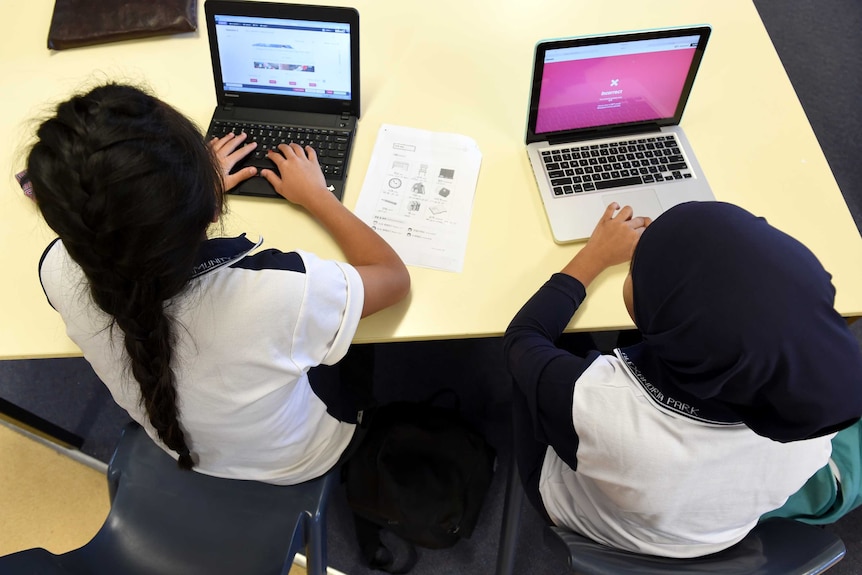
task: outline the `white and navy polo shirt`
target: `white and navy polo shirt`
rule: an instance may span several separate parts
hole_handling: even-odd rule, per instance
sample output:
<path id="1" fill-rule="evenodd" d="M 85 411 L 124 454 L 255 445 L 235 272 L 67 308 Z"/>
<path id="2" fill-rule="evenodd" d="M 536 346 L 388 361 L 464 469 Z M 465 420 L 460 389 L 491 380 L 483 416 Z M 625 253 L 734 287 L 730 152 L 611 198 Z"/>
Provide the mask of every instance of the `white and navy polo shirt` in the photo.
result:
<path id="1" fill-rule="evenodd" d="M 717 552 L 741 540 L 756 524 L 762 515 L 780 507 L 830 460 L 832 436 L 783 444 L 758 435 L 741 423 L 732 425 L 699 417 L 698 409 L 669 397 L 639 378 L 619 349 L 615 355 L 603 355 L 593 361 L 575 382 L 571 405 L 571 419 L 578 437 L 575 471 L 556 454 L 564 446 L 548 446 L 539 485 L 544 507 L 553 521 L 607 545 L 639 553 L 673 557 L 695 557 Z"/>
<path id="2" fill-rule="evenodd" d="M 166 312 L 175 320 L 177 342 L 173 367 L 176 378 L 180 421 L 190 449 L 197 459 L 196 470 L 213 476 L 261 481 L 278 484 L 294 484 L 322 475 L 335 464 L 353 436 L 355 425 L 336 420 L 310 387 L 307 373 L 312 366 L 335 364 L 345 355 L 357 328 L 364 302 L 363 284 L 357 270 L 347 263 L 325 260 L 305 251 L 283 252 L 272 249 L 253 252 L 263 241 L 253 242 L 244 237 L 211 239 L 202 245 L 198 264 L 187 290 L 166 305 Z M 140 403 L 139 387 L 130 373 L 119 329 L 107 329 L 112 320 L 92 302 L 82 270 L 72 260 L 58 239 L 47 248 L 40 263 L 40 278 L 49 302 L 62 316 L 69 334 L 117 401 L 173 458 L 178 456 L 159 441 Z"/>
<path id="3" fill-rule="evenodd" d="M 583 358 L 556 347 L 555 342 L 586 295 L 583 286 L 572 277 L 556 273 L 525 305 L 512 322 L 504 340 L 511 373 L 529 405 L 536 437 L 548 445 L 539 477 L 540 500 L 552 521 L 611 547 L 639 553 L 670 557 L 696 557 L 720 551 L 741 540 L 765 513 L 779 508 L 830 460 L 832 435 L 783 444 L 758 435 L 742 423 L 718 417 L 663 389 L 659 382 L 648 382 L 620 349 L 613 355 L 590 354 Z"/>

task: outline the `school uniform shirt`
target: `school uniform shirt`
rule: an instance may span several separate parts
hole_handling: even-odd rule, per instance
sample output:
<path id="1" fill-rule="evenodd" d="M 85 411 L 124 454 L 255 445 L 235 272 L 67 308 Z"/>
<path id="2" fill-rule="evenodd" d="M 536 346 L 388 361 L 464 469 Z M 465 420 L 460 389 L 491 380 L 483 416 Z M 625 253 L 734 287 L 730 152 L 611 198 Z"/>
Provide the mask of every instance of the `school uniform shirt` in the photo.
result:
<path id="1" fill-rule="evenodd" d="M 176 381 L 179 418 L 189 448 L 196 460 L 196 470 L 213 476 L 262 481 L 277 484 L 296 484 L 322 475 L 335 464 L 353 436 L 356 425 L 335 420 L 309 385 L 308 370 L 320 364 L 333 365 L 345 355 L 356 331 L 364 301 L 363 283 L 355 268 L 345 263 L 325 260 L 305 251 L 283 252 L 272 249 L 252 253 L 263 241 L 253 242 L 244 237 L 211 239 L 203 243 L 194 275 L 186 290 L 166 305 L 166 312 L 173 320 L 177 342 L 172 365 Z M 40 263 L 40 278 L 48 300 L 65 321 L 67 334 L 77 345 L 118 404 L 128 412 L 169 455 L 178 456 L 158 439 L 142 405 L 138 385 L 131 375 L 120 328 L 112 327 L 112 319 L 93 303 L 82 269 L 70 258 L 60 239 L 47 248 Z"/>
<path id="2" fill-rule="evenodd" d="M 512 322 L 504 340 L 511 373 L 527 399 L 537 439 L 548 444 L 539 481 L 541 500 L 552 521 L 611 547 L 639 553 L 670 557 L 696 557 L 723 550 L 742 539 L 765 513 L 779 508 L 830 460 L 832 435 L 782 444 L 756 434 L 743 423 L 712 418 L 697 407 L 663 393 L 643 377 L 621 349 L 610 355 L 594 353 L 583 359 L 553 345 L 586 295 L 582 283 L 564 274 L 556 274 L 529 300 Z"/>

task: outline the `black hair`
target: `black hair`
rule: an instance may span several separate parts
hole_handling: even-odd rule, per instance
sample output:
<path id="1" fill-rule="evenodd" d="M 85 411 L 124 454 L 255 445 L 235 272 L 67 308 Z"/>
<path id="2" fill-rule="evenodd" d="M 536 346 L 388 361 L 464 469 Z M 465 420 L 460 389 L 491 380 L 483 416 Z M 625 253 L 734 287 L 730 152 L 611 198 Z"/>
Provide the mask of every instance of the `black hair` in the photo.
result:
<path id="1" fill-rule="evenodd" d="M 173 108 L 136 87 L 109 83 L 59 104 L 54 115 L 40 125 L 26 164 L 35 199 L 48 225 L 58 234 L 71 258 L 83 269 L 93 301 L 114 320 L 109 326 L 121 329 L 131 372 L 139 384 L 142 402 L 150 422 L 164 443 L 179 454 L 178 466 L 190 470 L 194 464 L 179 421 L 175 376 L 172 366 L 177 329 L 169 315 L 170 301 L 185 290 L 192 275 L 198 250 L 214 217 L 223 212 L 223 184 L 213 155 L 196 126 Z"/>

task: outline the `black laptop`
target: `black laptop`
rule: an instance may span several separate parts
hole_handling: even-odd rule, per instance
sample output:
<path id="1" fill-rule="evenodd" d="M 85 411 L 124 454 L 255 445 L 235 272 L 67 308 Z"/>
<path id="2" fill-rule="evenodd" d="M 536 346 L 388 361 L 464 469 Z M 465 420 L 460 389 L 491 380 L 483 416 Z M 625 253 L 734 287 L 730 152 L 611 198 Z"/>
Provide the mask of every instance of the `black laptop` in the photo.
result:
<path id="1" fill-rule="evenodd" d="M 316 151 L 330 191 L 342 200 L 352 145 L 360 110 L 359 39 L 359 13 L 353 8 L 320 6 L 238 0 L 205 0 L 205 11 L 217 100 L 218 104 L 208 130 L 208 138 L 245 131 L 259 146 L 248 158 L 235 167 L 234 172 L 246 166 L 275 169 L 274 164 L 266 158 L 266 152 L 282 143 L 295 142 L 313 147 Z M 253 177 L 230 191 L 235 194 L 270 197 L 280 197 L 263 177 Z"/>

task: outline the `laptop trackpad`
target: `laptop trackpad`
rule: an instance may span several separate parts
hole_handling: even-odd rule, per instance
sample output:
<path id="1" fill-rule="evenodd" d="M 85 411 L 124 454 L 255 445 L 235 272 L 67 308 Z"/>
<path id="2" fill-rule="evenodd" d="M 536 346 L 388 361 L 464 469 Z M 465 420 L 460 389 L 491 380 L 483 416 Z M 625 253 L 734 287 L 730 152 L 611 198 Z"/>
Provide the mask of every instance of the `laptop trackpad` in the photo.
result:
<path id="1" fill-rule="evenodd" d="M 613 193 L 603 195 L 602 200 L 605 206 L 613 202 L 617 202 L 620 207 L 628 205 L 632 207 L 635 217 L 642 217 L 646 216 L 655 219 L 664 211 L 654 190 L 650 188 L 646 188 L 627 192 Z"/>

